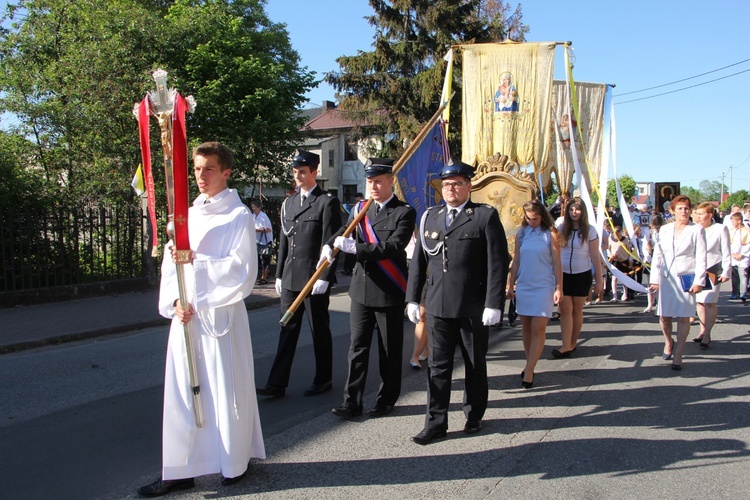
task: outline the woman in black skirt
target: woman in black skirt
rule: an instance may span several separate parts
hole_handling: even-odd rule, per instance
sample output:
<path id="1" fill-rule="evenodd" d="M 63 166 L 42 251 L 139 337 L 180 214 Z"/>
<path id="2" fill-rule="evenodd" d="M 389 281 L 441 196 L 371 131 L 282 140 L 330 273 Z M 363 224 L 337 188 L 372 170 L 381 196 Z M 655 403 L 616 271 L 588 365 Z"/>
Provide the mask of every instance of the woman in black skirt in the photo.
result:
<path id="1" fill-rule="evenodd" d="M 589 224 L 585 203 L 578 197 L 574 197 L 567 205 L 562 223 L 557 227 L 560 240 L 563 274 L 563 297 L 559 304 L 562 341 L 561 350 L 555 349 L 551 351 L 555 358 L 568 358 L 576 348 L 583 322 L 583 307 L 592 285 L 592 266 L 596 277 L 602 276 L 601 258 L 599 254 L 599 239 L 594 227 Z M 596 294 L 602 294 L 602 280 L 597 278 L 595 288 Z"/>

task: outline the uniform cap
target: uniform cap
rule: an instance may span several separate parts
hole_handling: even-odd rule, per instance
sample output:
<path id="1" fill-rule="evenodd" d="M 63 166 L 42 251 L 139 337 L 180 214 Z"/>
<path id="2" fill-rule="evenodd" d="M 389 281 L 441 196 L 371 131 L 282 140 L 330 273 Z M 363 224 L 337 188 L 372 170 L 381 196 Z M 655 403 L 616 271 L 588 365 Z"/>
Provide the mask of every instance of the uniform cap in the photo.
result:
<path id="1" fill-rule="evenodd" d="M 445 165 L 440 172 L 440 178 L 443 179 L 454 176 L 461 176 L 466 177 L 469 181 L 474 175 L 473 168 L 469 165 L 459 161 L 453 161 L 453 163 L 449 165 Z"/>
<path id="2" fill-rule="evenodd" d="M 385 174 L 391 174 L 395 160 L 391 158 L 370 158 L 365 166 L 365 177 L 370 178 Z"/>
<path id="3" fill-rule="evenodd" d="M 320 161 L 319 155 L 303 150 L 297 150 L 292 162 L 292 168 L 308 166 L 312 169 L 317 169 Z"/>

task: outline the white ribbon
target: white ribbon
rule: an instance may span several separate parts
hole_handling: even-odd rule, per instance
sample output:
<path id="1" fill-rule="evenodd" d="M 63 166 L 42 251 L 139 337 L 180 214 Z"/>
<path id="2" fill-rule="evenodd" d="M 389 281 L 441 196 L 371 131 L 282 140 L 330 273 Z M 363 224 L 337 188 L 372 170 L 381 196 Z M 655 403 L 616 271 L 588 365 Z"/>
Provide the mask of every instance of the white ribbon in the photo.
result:
<path id="1" fill-rule="evenodd" d="M 589 220 L 595 221 L 595 228 L 600 242 L 603 242 L 603 225 L 606 218 L 604 203 L 606 196 L 607 177 L 610 148 L 612 149 L 612 159 L 618 196 L 621 200 L 621 205 L 624 198 L 617 180 L 616 165 L 616 131 L 614 115 L 614 106 L 611 99 L 611 87 L 607 87 L 605 94 L 604 139 L 602 159 L 602 169 L 600 169 L 600 183 L 598 215 L 594 214 L 593 205 L 585 178 L 582 173 L 575 143 L 575 134 L 571 134 L 571 150 L 577 183 L 580 187 L 581 197 L 586 206 Z M 647 288 L 609 263 L 605 257 L 600 243 L 599 253 L 603 261 L 607 263 L 609 270 L 624 286 L 641 293 L 647 293 Z M 629 228 L 629 234 L 634 234 L 631 218 L 626 205 L 624 216 Z M 570 103 L 571 89 L 570 72 L 566 72 L 566 89 Z M 568 113 L 569 129 L 573 131 L 572 120 L 572 113 Z M 566 65 L 568 65 L 568 53 L 566 49 L 565 53 Z M 596 276 L 597 280 L 602 278 Z"/>

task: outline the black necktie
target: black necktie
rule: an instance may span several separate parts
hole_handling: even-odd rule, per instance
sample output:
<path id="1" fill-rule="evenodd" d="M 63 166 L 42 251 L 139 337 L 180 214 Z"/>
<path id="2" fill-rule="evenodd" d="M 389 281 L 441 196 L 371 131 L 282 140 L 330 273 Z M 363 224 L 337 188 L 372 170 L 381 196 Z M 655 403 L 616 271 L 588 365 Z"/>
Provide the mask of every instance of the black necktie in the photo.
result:
<path id="1" fill-rule="evenodd" d="M 212 202 L 211 201 L 210 199 L 205 199 L 204 204 L 208 204 Z"/>
<path id="2" fill-rule="evenodd" d="M 454 221 L 458 212 L 456 208 L 450 210 L 449 214 L 447 227 L 450 227 Z"/>
<path id="3" fill-rule="evenodd" d="M 307 197 L 308 196 L 303 194 L 301 197 L 301 205 L 304 205 L 305 202 L 307 198 Z"/>
<path id="4" fill-rule="evenodd" d="M 378 204 L 376 204 L 376 215 L 378 214 L 381 209 L 381 206 Z"/>

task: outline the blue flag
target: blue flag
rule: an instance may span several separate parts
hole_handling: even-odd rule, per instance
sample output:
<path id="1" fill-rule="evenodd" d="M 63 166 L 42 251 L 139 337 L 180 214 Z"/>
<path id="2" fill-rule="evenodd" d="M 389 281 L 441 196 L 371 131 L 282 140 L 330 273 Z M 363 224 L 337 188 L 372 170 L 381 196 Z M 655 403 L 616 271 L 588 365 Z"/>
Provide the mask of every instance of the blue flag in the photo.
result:
<path id="1" fill-rule="evenodd" d="M 439 121 L 433 128 L 409 159 L 403 165 L 397 174 L 398 184 L 404 201 L 412 206 L 417 212 L 417 221 L 420 222 L 422 215 L 427 208 L 436 204 L 436 188 L 439 188 L 439 173 L 450 160 L 450 153 L 444 131 L 443 122 Z"/>

